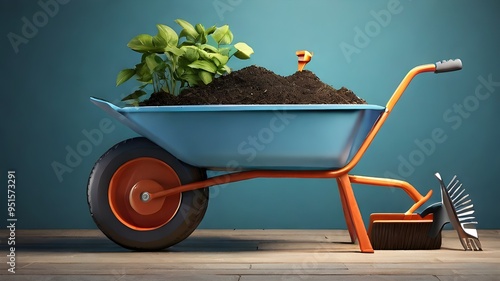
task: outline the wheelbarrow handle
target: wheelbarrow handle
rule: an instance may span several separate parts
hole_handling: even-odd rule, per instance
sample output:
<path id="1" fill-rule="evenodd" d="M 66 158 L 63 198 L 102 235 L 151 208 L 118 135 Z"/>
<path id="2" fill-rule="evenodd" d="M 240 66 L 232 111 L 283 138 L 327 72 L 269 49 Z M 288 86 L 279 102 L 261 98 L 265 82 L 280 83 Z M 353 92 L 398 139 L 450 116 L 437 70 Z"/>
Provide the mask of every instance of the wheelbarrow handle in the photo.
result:
<path id="1" fill-rule="evenodd" d="M 430 72 L 437 72 L 438 68 L 442 71 L 440 72 L 458 70 L 462 68 L 460 59 L 456 59 L 456 60 L 441 62 L 439 67 L 435 64 L 430 64 L 420 65 L 415 67 L 409 71 L 400 83 L 386 105 L 386 110 L 381 115 L 365 139 L 356 153 L 348 164 L 336 172 L 342 173 L 351 171 L 359 161 L 390 114 L 398 101 L 414 77 L 421 73 Z M 417 196 L 418 201 L 423 202 L 425 201 L 420 201 L 421 196 Z M 410 209 L 409 211 L 414 211 Z"/>
<path id="2" fill-rule="evenodd" d="M 448 60 L 445 60 L 439 61 L 435 63 L 436 70 L 433 72 L 437 73 L 448 72 L 452 71 L 461 70 L 462 68 L 462 61 L 459 59 L 450 60 L 452 59 Z"/>
<path id="3" fill-rule="evenodd" d="M 459 59 L 452 60 L 445 60 L 437 62 L 434 64 L 430 64 L 422 65 L 415 67 L 409 71 L 395 91 L 386 106 L 386 111 L 391 112 L 393 108 L 414 77 L 420 73 L 429 72 L 433 72 L 438 73 L 454 71 L 462 69 L 462 61 Z"/>

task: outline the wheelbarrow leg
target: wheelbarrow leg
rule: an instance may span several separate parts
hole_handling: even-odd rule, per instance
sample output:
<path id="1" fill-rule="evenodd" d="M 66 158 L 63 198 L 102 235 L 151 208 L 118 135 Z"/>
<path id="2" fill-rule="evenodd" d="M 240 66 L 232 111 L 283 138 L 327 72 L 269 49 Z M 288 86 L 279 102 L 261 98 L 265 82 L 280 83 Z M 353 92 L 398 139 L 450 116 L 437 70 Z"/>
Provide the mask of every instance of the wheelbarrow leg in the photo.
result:
<path id="1" fill-rule="evenodd" d="M 347 221 L 346 222 L 349 229 L 350 220 L 354 229 L 355 235 L 358 239 L 361 252 L 366 253 L 373 253 L 374 251 L 366 231 L 362 217 L 352 189 L 352 186 L 348 174 L 344 174 L 337 179 L 339 185 L 340 193 L 341 200 L 345 201 L 344 206 L 345 204 L 344 212 L 348 214 L 345 216 Z M 351 229 L 349 232 L 351 233 Z M 349 221 L 348 216 L 350 219 Z M 351 238 L 352 240 L 352 233 Z"/>
<path id="2" fill-rule="evenodd" d="M 344 191 L 341 187 L 341 183 L 339 179 L 337 179 L 338 188 L 343 210 L 344 215 L 347 227 L 351 240 L 352 243 L 355 243 L 357 241 L 357 237 L 355 231 L 353 222 L 349 212 L 346 200 L 345 192 Z"/>

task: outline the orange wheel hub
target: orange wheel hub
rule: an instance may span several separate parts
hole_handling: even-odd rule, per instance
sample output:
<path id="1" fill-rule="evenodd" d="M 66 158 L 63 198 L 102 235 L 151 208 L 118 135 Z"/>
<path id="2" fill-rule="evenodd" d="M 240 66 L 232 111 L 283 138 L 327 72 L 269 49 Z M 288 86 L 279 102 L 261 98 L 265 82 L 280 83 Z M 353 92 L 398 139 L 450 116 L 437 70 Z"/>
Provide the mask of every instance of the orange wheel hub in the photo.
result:
<path id="1" fill-rule="evenodd" d="M 108 194 L 109 204 L 114 215 L 123 224 L 132 229 L 142 231 L 153 230 L 161 227 L 168 223 L 178 211 L 182 196 L 180 193 L 171 196 L 154 199 L 150 199 L 150 194 L 181 185 L 180 181 L 175 171 L 168 165 L 162 161 L 154 158 L 146 157 L 142 157 L 127 162 L 118 168 L 112 177 L 109 185 Z"/>

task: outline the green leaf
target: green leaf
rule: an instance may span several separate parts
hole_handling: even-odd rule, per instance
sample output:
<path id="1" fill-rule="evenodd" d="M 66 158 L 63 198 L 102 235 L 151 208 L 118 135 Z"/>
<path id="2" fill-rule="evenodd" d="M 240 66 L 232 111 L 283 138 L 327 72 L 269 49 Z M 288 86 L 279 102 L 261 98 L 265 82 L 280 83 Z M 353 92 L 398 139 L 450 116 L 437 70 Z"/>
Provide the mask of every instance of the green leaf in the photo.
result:
<path id="1" fill-rule="evenodd" d="M 214 25 L 209 28 L 205 30 L 205 34 L 209 35 L 213 33 L 214 33 L 214 31 L 218 28 Z"/>
<path id="2" fill-rule="evenodd" d="M 193 26 L 193 25 L 186 21 L 182 19 L 179 19 L 175 20 L 175 22 L 180 25 L 183 29 L 180 34 L 181 36 L 179 37 L 184 37 L 189 38 L 194 40 L 198 35 L 198 33 L 194 27 Z"/>
<path id="3" fill-rule="evenodd" d="M 204 33 L 200 33 L 199 36 L 198 36 L 196 41 L 198 42 L 196 43 L 202 44 L 206 44 L 208 40 L 207 35 Z"/>
<path id="4" fill-rule="evenodd" d="M 162 86 L 161 90 L 162 90 L 166 93 L 170 93 L 170 91 L 167 85 L 163 85 L 165 86 Z"/>
<path id="5" fill-rule="evenodd" d="M 229 57 L 221 54 L 210 54 L 212 58 L 212 61 L 217 65 L 215 66 L 220 67 L 222 65 L 226 65 L 229 59 Z"/>
<path id="6" fill-rule="evenodd" d="M 211 61 L 218 67 L 222 64 L 226 64 L 228 62 L 229 58 L 229 57 L 223 54 L 218 53 L 214 53 L 208 52 L 204 50 L 200 49 L 198 49 L 199 54 L 202 59 L 200 60 Z"/>
<path id="7" fill-rule="evenodd" d="M 150 84 L 152 83 L 152 78 L 153 80 L 152 74 L 146 63 L 136 64 L 136 73 L 137 79 L 138 81 Z"/>
<path id="8" fill-rule="evenodd" d="M 182 49 L 175 46 L 166 46 L 164 49 L 164 51 L 170 53 L 170 54 L 179 57 L 177 56 L 181 56 L 185 53 L 184 52 Z"/>
<path id="9" fill-rule="evenodd" d="M 134 76 L 136 72 L 135 69 L 125 69 L 121 71 L 118 73 L 116 81 L 116 86 L 118 86 L 127 81 Z"/>
<path id="10" fill-rule="evenodd" d="M 129 100 L 125 102 L 130 106 L 138 107 L 140 105 L 139 102 L 140 101 L 134 100 Z"/>
<path id="11" fill-rule="evenodd" d="M 219 27 L 213 32 L 212 36 L 215 41 L 219 44 L 221 44 L 221 42 L 225 36 L 226 34 L 229 30 L 229 26 L 228 25 L 224 25 L 220 27 Z"/>
<path id="12" fill-rule="evenodd" d="M 146 57 L 145 58 L 145 62 L 150 71 L 153 72 L 159 70 L 159 66 L 161 67 L 163 60 L 156 54 L 152 54 Z"/>
<path id="13" fill-rule="evenodd" d="M 223 67 L 219 69 L 217 73 L 221 75 L 227 74 L 231 73 L 231 67 L 230 69 L 227 65 L 223 65 L 225 66 L 221 66 Z"/>
<path id="14" fill-rule="evenodd" d="M 167 46 L 177 46 L 178 42 L 178 36 L 176 32 L 171 28 L 168 26 L 161 24 L 157 24 L 158 33 L 157 35 L 165 40 Z"/>
<path id="15" fill-rule="evenodd" d="M 214 53 L 218 53 L 220 51 L 215 47 L 214 46 L 207 44 L 202 44 L 204 45 L 200 45 L 199 48 L 201 48 L 203 50 L 207 51 L 207 50 Z"/>
<path id="16" fill-rule="evenodd" d="M 180 49 L 184 51 L 184 52 L 182 56 L 184 58 L 188 61 L 191 62 L 198 60 L 200 56 L 199 54 L 199 50 L 197 47 L 191 46 L 185 46 Z"/>
<path id="17" fill-rule="evenodd" d="M 182 67 L 178 67 L 175 72 L 175 76 L 178 78 L 183 76 L 182 75 L 185 73 L 185 69 Z"/>
<path id="18" fill-rule="evenodd" d="M 127 45 L 129 48 L 133 50 L 141 53 L 148 52 L 156 52 L 158 48 L 157 48 L 153 42 L 153 36 L 146 34 L 141 34 L 131 39 Z"/>
<path id="19" fill-rule="evenodd" d="M 218 49 L 218 53 L 219 53 L 226 56 L 231 57 L 231 52 L 232 48 L 230 47 L 224 47 L 226 48 L 222 48 Z"/>
<path id="20" fill-rule="evenodd" d="M 197 25 L 196 23 L 195 29 L 199 34 L 203 34 L 205 33 L 205 29 L 203 25 L 199 23 Z"/>
<path id="21" fill-rule="evenodd" d="M 182 56 L 183 57 L 179 57 L 179 59 L 177 63 L 178 66 L 176 70 L 178 74 L 179 73 L 183 73 L 185 70 L 190 69 L 188 66 L 192 61 L 188 60 L 186 57 Z"/>
<path id="22" fill-rule="evenodd" d="M 195 41 L 196 37 L 193 37 L 184 29 L 180 32 L 179 37 L 180 38 L 181 38 L 185 37 L 186 39 L 182 44 L 182 45 L 186 44 L 193 45 L 195 44 Z"/>
<path id="23" fill-rule="evenodd" d="M 204 70 L 211 73 L 216 73 L 217 69 L 217 67 L 213 62 L 204 60 L 197 60 L 188 65 L 190 67 L 195 69 L 199 69 Z"/>
<path id="24" fill-rule="evenodd" d="M 201 81 L 198 75 L 196 74 L 184 74 L 181 78 L 188 83 L 191 87 L 199 85 L 200 80 Z"/>
<path id="25" fill-rule="evenodd" d="M 167 45 L 167 43 L 165 39 L 158 35 L 154 35 L 156 36 L 153 36 L 153 42 L 152 42 L 154 47 L 151 52 L 154 53 L 159 53 L 163 52 L 163 50 Z"/>
<path id="26" fill-rule="evenodd" d="M 222 45 L 227 45 L 232 43 L 233 39 L 233 33 L 228 29 L 226 33 L 222 39 L 219 43 Z"/>
<path id="27" fill-rule="evenodd" d="M 214 77 L 213 74 L 210 73 L 205 71 L 200 71 L 198 74 L 203 83 L 206 85 L 212 82 Z"/>
<path id="28" fill-rule="evenodd" d="M 234 54 L 237 58 L 242 59 L 249 59 L 250 57 L 254 52 L 252 48 L 248 45 L 246 43 L 240 42 L 238 44 L 237 42 L 234 46 L 237 50 L 238 51 Z"/>
<path id="29" fill-rule="evenodd" d="M 131 94 L 123 98 L 122 101 L 133 100 L 139 100 L 139 98 L 147 94 L 145 91 L 141 90 L 136 90 Z"/>
<path id="30" fill-rule="evenodd" d="M 202 49 L 199 49 L 198 47 L 198 52 L 200 56 L 201 59 L 207 60 L 211 60 L 211 57 L 210 57 L 208 52 Z"/>
<path id="31" fill-rule="evenodd" d="M 179 46 L 179 48 L 181 47 L 192 46 L 196 46 L 196 42 L 193 40 L 194 41 L 186 40 L 182 42 Z"/>

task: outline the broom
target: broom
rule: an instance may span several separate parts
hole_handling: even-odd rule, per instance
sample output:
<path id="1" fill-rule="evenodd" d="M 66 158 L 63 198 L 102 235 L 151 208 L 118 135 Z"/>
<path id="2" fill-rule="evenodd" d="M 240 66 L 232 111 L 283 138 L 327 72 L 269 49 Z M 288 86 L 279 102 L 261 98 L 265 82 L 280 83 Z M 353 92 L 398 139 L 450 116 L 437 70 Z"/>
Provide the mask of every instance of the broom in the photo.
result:
<path id="1" fill-rule="evenodd" d="M 441 202 L 433 204 L 428 207 L 420 214 L 396 214 L 378 213 L 370 215 L 370 223 L 368 233 L 372 245 L 375 250 L 422 250 L 439 249 L 441 246 L 441 231 L 445 224 L 451 222 L 453 226 L 457 231 L 461 242 L 465 250 L 481 250 L 481 245 L 478 238 L 477 232 L 473 225 L 478 224 L 471 215 L 474 213 L 473 206 L 468 194 L 464 195 L 464 190 L 455 176 L 447 186 L 445 186 L 439 173 L 434 174 L 440 183 L 441 195 Z"/>
<path id="2" fill-rule="evenodd" d="M 368 234 L 374 250 L 410 250 L 433 249 L 439 249 L 441 246 L 441 234 L 440 230 L 435 236 L 430 236 L 429 234 L 433 224 L 433 214 L 429 214 L 422 217 L 418 214 L 407 215 L 399 213 L 376 213 L 370 215 L 370 224 Z"/>

